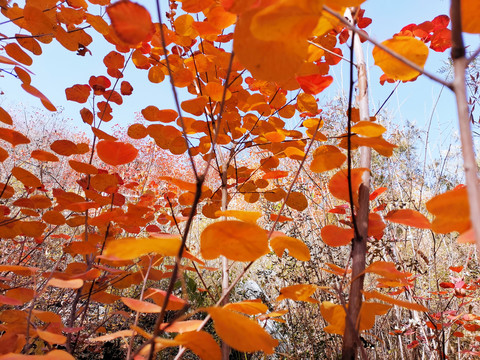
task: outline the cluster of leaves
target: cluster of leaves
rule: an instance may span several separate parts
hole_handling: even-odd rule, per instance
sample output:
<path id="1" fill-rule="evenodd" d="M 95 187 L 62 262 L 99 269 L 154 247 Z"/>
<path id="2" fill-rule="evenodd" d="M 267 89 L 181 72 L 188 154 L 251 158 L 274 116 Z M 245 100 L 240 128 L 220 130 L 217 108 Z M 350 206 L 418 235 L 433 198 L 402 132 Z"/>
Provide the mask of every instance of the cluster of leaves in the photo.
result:
<path id="1" fill-rule="evenodd" d="M 274 309 L 257 299 L 228 303 L 229 293 L 254 262 L 273 251 L 279 259 L 288 251 L 288 256 L 307 263 L 312 253 L 304 241 L 276 230 L 277 224 L 294 220 L 281 214 L 286 207 L 293 212 L 304 212 L 318 194 L 293 190 L 306 161 L 311 172 L 328 176 L 328 185 L 321 189 L 337 199 L 328 213 L 336 215 L 337 223 L 321 227 L 321 240 L 329 247 L 347 247 L 356 236 L 355 216 L 361 208 L 359 194 L 370 168 L 351 168 L 350 156 L 359 148 L 370 148 L 386 158 L 397 148 L 383 137 L 386 129 L 373 118 L 361 118 L 359 109 L 348 110 L 349 131 L 325 132 L 329 127 L 315 96 L 333 83 L 328 70 L 344 58 L 340 46 L 351 36 L 342 15 L 348 7 L 359 7 L 364 0 L 240 1 L 189 0 L 169 2 L 168 23 L 154 22 L 148 10 L 135 2 L 121 0 L 111 4 L 109 0 L 28 0 L 23 8 L 4 0 L 0 2 L 3 15 L 30 34 L 7 37 L 0 63 L 13 67 L 25 91 L 39 98 L 48 111 L 56 108 L 33 84 L 28 68 L 33 60 L 27 52 L 41 56 L 41 46 L 56 40 L 68 50 L 85 56 L 92 39 L 86 30 L 91 28 L 115 48 L 103 58 L 106 75 L 91 76 L 85 84 L 75 84 L 65 90 L 67 100 L 92 106 L 80 110 L 80 118 L 94 133 L 91 143 L 57 139 L 25 155 L 34 165 L 19 158 L 9 164 L 6 178 L 0 184 L 0 235 L 7 250 L 0 268 L 2 279 L 0 353 L 48 354 L 49 358 L 68 359 L 89 342 L 102 342 L 129 337 L 126 357 L 150 358 L 164 348 L 179 347 L 179 357 L 187 348 L 206 360 L 223 357 L 212 331 L 228 346 L 240 351 L 273 353 L 279 343 L 257 321 L 278 320 L 287 313 L 283 300 L 319 303 L 326 333 L 343 335 L 346 329 L 348 302 L 341 288 L 308 283 L 292 284 L 279 289 Z M 399 34 L 375 47 L 372 55 L 388 81 L 411 81 L 420 75 L 430 50 L 443 51 L 449 47 L 448 17 L 444 15 L 424 24 L 407 26 Z M 426 205 L 434 221 L 414 209 L 394 209 L 383 215 L 382 205 L 368 213 L 368 239 L 373 243 L 382 241 L 387 221 L 439 233 L 460 232 L 460 242 L 473 242 L 466 188 L 461 186 L 431 199 Z M 374 328 L 376 316 L 383 316 L 394 306 L 428 314 L 430 310 L 419 301 L 410 301 L 415 281 L 410 272 L 399 270 L 393 261 L 373 260 L 359 276 L 372 275 L 356 325 L 358 333 Z M 124 98 L 135 92 L 122 73 L 131 62 L 152 84 L 170 80 L 174 94 L 176 109 L 160 109 L 153 105 L 140 110 L 143 118 L 128 128 L 128 138 L 109 134 L 100 127 L 115 118 L 114 105 L 121 107 Z M 16 129 L 8 112 L 1 108 L 0 119 L 7 127 L 0 128 L 0 161 L 4 163 L 15 150 L 31 142 L 28 137 Z M 166 173 L 144 182 L 149 162 L 139 155 L 149 138 L 168 156 Z M 43 165 L 58 162 L 62 157 L 76 176 L 76 180 L 58 187 L 42 179 Z M 191 310 L 193 294 L 188 294 L 185 278 L 190 271 L 202 283 L 205 303 Z M 328 262 L 325 269 L 343 282 L 351 277 L 348 258 L 343 267 Z M 107 323 L 119 317 L 126 318 L 120 330 L 94 337 L 95 332 L 106 332 Z M 468 8 L 476 6 L 474 1 L 464 1 L 466 30 L 476 32 Z M 139 314 L 158 314 L 153 328 L 141 328 Z M 40 306 L 48 297 L 64 303 L 59 313 Z M 190 163 L 190 177 L 185 170 L 175 174 L 171 158 Z M 352 22 L 364 30 L 370 21 L 357 11 Z M 456 318 L 454 324 L 474 328 L 476 317 Z M 338 302 L 317 300 L 316 290 L 326 291 Z M 221 289 L 207 279 L 221 270 L 223 279 Z M 277 210 L 265 218 L 258 211 L 266 202 Z M 95 321 L 94 310 L 101 307 L 109 311 L 102 322 Z M 452 288 L 475 291 L 477 287 L 456 281 Z M 204 228 L 197 240 L 191 233 L 193 221 Z M 368 194 L 372 202 L 387 189 L 383 186 Z M 183 87 L 190 97 L 181 103 L 176 92 Z M 287 124 L 294 116 L 301 119 L 299 130 Z M 93 15 L 89 8 L 98 5 L 107 16 Z M 47 249 L 52 252 L 46 260 L 35 255 Z M 215 330 L 202 330 L 211 318 Z M 413 62 L 413 68 L 397 56 Z M 134 350 L 134 338 L 142 340 Z M 233 281 L 228 274 L 239 274 Z"/>

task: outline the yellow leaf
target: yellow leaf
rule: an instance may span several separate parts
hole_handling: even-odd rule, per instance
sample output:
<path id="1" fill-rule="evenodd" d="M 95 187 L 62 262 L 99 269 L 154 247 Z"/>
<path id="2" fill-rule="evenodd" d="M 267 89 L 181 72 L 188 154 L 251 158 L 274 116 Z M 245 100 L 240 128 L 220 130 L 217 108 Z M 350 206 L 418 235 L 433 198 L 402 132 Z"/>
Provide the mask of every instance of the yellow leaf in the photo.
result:
<path id="1" fill-rule="evenodd" d="M 275 346 L 278 346 L 278 340 L 273 338 L 256 322 L 242 315 L 224 308 L 214 307 L 206 309 L 214 321 L 214 326 L 217 333 L 224 342 L 235 349 L 244 352 L 251 352 L 262 351 L 268 354 L 273 354 Z"/>
<path id="2" fill-rule="evenodd" d="M 266 313 L 268 311 L 268 307 L 262 303 L 260 299 L 254 300 L 247 300 L 235 303 L 228 303 L 222 308 L 246 314 L 247 315 L 254 315 Z"/>
<path id="3" fill-rule="evenodd" d="M 413 37 L 407 36 L 397 36 L 393 38 L 382 42 L 382 44 L 401 56 L 411 61 L 420 67 L 423 68 L 427 58 L 429 50 L 425 43 Z M 417 77 L 420 73 L 382 50 L 378 47 L 375 47 L 372 53 L 376 65 L 380 67 L 385 73 L 389 77 L 393 79 L 405 81 L 412 80 Z"/>
<path id="4" fill-rule="evenodd" d="M 175 256 L 177 255 L 181 245 L 181 240 L 179 236 L 175 235 L 165 235 L 165 237 L 145 238 L 127 238 L 111 240 L 106 245 L 103 254 L 104 258 L 110 258 L 120 260 L 129 260 L 134 259 L 149 253 L 157 253 L 166 256 Z"/>
<path id="5" fill-rule="evenodd" d="M 314 294 L 318 287 L 316 285 L 308 284 L 298 284 L 282 288 L 280 291 L 280 295 L 277 297 L 276 301 L 280 301 L 284 299 L 291 299 L 297 301 L 302 301 L 314 303 L 318 303 L 319 301 L 310 296 Z"/>
<path id="6" fill-rule="evenodd" d="M 214 259 L 222 255 L 231 260 L 240 261 L 253 261 L 268 252 L 268 240 L 266 232 L 257 225 L 239 221 L 233 221 L 227 220 L 214 223 L 206 227 L 201 235 L 201 252 L 204 259 L 209 260 Z"/>
<path id="7" fill-rule="evenodd" d="M 287 248 L 289 252 L 289 255 L 301 261 L 310 261 L 310 252 L 308 246 L 301 241 L 295 238 L 286 236 L 281 236 L 273 238 L 270 242 L 270 245 L 279 258 Z"/>

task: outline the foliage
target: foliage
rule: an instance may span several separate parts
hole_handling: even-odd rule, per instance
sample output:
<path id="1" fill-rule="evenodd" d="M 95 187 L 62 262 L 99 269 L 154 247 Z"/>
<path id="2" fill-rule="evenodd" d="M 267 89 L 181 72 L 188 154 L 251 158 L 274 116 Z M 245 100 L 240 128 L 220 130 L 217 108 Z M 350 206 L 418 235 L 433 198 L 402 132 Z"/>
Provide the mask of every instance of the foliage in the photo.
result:
<path id="1" fill-rule="evenodd" d="M 0 237 L 2 241 L 0 313 L 0 358 L 42 356 L 54 359 L 72 359 L 87 351 L 92 357 L 147 358 L 164 355 L 179 358 L 188 350 L 203 359 L 227 359 L 232 349 L 237 352 L 306 358 L 366 357 L 373 345 L 384 358 L 424 355 L 445 358 L 457 340 L 457 351 L 477 356 L 478 307 L 475 301 L 479 284 L 471 250 L 455 243 L 453 232 L 459 233 L 458 243 L 478 243 L 470 182 L 438 195 L 428 185 L 412 157 L 413 146 L 406 130 L 390 135 L 381 115 L 371 117 L 361 99 L 365 94 L 366 72 L 358 48 L 366 39 L 376 44 L 371 56 L 384 73 L 379 82 L 413 81 L 423 74 L 459 93 L 457 82 L 442 82 L 423 68 L 430 51 L 442 52 L 454 46 L 453 64 L 464 57 L 457 47 L 462 25 L 466 32 L 479 33 L 476 0 L 462 0 L 460 9 L 452 5 L 452 30 L 449 16 L 441 15 L 421 24 L 410 24 L 381 44 L 370 38 L 366 30 L 371 21 L 360 8 L 363 0 L 319 1 L 169 0 L 166 13 L 157 0 L 157 15 L 166 15 L 166 22 L 136 2 L 100 0 L 27 0 L 24 6 L 0 0 L 2 15 L 28 34 L 2 34 L 4 45 L 0 63 L 16 75 L 27 93 L 38 98 L 49 112 L 57 109 L 33 83 L 29 66 L 54 39 L 66 49 L 85 57 L 93 40 L 103 36 L 108 43 L 101 73 L 65 89 L 66 100 L 85 105 L 78 118 L 92 129 L 93 136 L 20 125 L 15 112 L 0 108 L 0 160 L 4 170 L 0 184 Z M 173 109 L 160 109 L 154 104 L 138 110 L 141 115 L 126 131 L 105 132 L 103 123 L 112 122 L 122 109 L 123 99 L 136 93 L 123 72 L 134 65 L 138 76 L 154 83 L 170 82 L 174 97 Z M 334 81 L 328 71 L 344 59 L 351 63 L 350 95 L 344 106 L 321 105 L 316 97 Z M 241 288 L 249 270 L 266 290 L 253 300 Z M 358 107 L 353 108 L 354 60 L 358 75 Z M 395 176 L 409 176 L 408 189 L 396 190 Z M 348 41 L 351 48 L 350 58 L 342 52 Z M 178 93 L 181 89 L 188 97 L 181 101 Z M 444 265 L 437 259 L 441 256 L 450 260 Z"/>

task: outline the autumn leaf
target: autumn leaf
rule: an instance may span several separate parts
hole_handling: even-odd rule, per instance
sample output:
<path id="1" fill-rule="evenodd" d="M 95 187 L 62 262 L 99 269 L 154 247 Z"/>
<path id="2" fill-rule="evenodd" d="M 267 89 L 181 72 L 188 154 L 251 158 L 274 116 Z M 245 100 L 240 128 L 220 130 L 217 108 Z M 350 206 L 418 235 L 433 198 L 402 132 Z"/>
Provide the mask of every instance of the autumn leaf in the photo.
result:
<path id="1" fill-rule="evenodd" d="M 312 296 L 318 288 L 316 285 L 308 284 L 298 284 L 282 288 L 280 291 L 280 295 L 277 297 L 276 301 L 280 301 L 284 299 L 290 299 L 298 301 L 303 301 L 313 303 L 318 303 L 319 301 L 312 297 Z"/>
<path id="2" fill-rule="evenodd" d="M 462 23 L 462 31 L 469 33 L 480 33 L 480 25 L 478 19 L 478 15 L 480 12 L 480 3 L 475 0 L 460 0 L 460 9 L 461 15 L 460 15 Z"/>
<path id="3" fill-rule="evenodd" d="M 459 187 L 436 196 L 428 201 L 427 201 L 426 206 L 428 211 L 435 216 L 432 222 L 432 231 L 443 234 L 455 231 L 462 233 L 468 230 L 471 226 L 469 204 L 466 187 Z"/>
<path id="4" fill-rule="evenodd" d="M 124 42 L 129 45 L 134 46 L 143 41 L 147 41 L 149 37 L 153 35 L 154 29 L 150 14 L 143 6 L 128 0 L 121 0 L 107 7 L 107 13 L 110 18 L 116 35 Z"/>
<path id="5" fill-rule="evenodd" d="M 121 300 L 123 303 L 131 309 L 137 312 L 146 313 L 160 313 L 162 309 L 161 307 L 155 304 L 145 301 L 130 298 L 122 297 Z"/>
<path id="6" fill-rule="evenodd" d="M 321 230 L 321 235 L 323 242 L 329 246 L 335 247 L 342 246 L 350 244 L 354 236 L 354 229 L 347 229 L 339 227 L 335 225 L 325 225 Z"/>
<path id="7" fill-rule="evenodd" d="M 415 210 L 409 209 L 400 209 L 396 210 L 392 210 L 384 217 L 391 222 L 397 223 L 423 229 L 430 229 L 431 225 L 427 218 L 422 214 Z"/>
<path id="8" fill-rule="evenodd" d="M 132 145 L 128 143 L 112 141 L 108 140 L 103 140 L 98 143 L 96 148 L 99 158 L 106 163 L 110 165 L 116 166 L 126 164 L 132 162 L 136 158 L 138 154 L 138 150 Z"/>
<path id="9" fill-rule="evenodd" d="M 254 300 L 246 300 L 239 302 L 233 303 L 229 303 L 224 306 L 224 308 L 229 310 L 239 312 L 248 315 L 254 315 L 266 313 L 268 311 L 268 307 L 259 299 Z"/>
<path id="10" fill-rule="evenodd" d="M 387 295 L 382 294 L 375 290 L 372 291 L 363 291 L 364 296 L 368 300 L 373 298 L 384 301 L 390 304 L 396 305 L 402 307 L 412 310 L 424 312 L 428 312 L 430 310 L 421 304 L 409 302 L 397 299 L 394 298 Z"/>
<path id="11" fill-rule="evenodd" d="M 200 244 L 202 256 L 207 260 L 214 259 L 222 255 L 232 260 L 239 261 L 253 261 L 264 255 L 268 252 L 268 240 L 266 232 L 261 228 L 255 224 L 238 221 L 227 220 L 214 223 L 206 227 L 201 234 Z"/>
<path id="12" fill-rule="evenodd" d="M 314 151 L 313 155 L 313 159 L 310 166 L 310 170 L 317 173 L 323 172 L 337 168 L 338 168 L 345 162 L 347 157 L 336 147 L 332 145 L 324 145 L 319 147 Z"/>
<path id="13" fill-rule="evenodd" d="M 413 62 L 422 69 L 428 56 L 428 47 L 421 41 L 409 36 L 397 36 L 381 43 L 383 45 L 403 57 Z M 402 62 L 378 47 L 375 47 L 372 53 L 376 65 L 380 67 L 385 73 L 389 77 L 393 79 L 405 81 L 412 80 L 421 74 Z"/>
<path id="14" fill-rule="evenodd" d="M 280 257 L 283 255 L 284 251 L 288 249 L 289 255 L 301 261 L 310 261 L 310 252 L 308 246 L 303 243 L 302 241 L 292 237 L 284 236 L 279 236 L 270 240 L 270 245 L 276 254 L 276 255 Z"/>
<path id="15" fill-rule="evenodd" d="M 122 260 L 129 260 L 134 259 L 149 253 L 156 253 L 168 256 L 176 256 L 180 248 L 181 240 L 179 236 L 175 235 L 166 235 L 166 236 L 154 238 L 127 238 L 111 240 L 105 246 L 103 256 L 107 258 L 112 258 Z"/>
<path id="16" fill-rule="evenodd" d="M 214 327 L 216 332 L 224 342 L 233 348 L 242 352 L 251 352 L 262 351 L 268 354 L 273 354 L 275 346 L 278 346 L 278 340 L 274 339 L 256 322 L 242 315 L 224 308 L 215 307 L 211 307 L 206 309 L 212 318 L 214 323 Z"/>
<path id="17" fill-rule="evenodd" d="M 220 348 L 215 340 L 212 335 L 204 331 L 190 331 L 192 332 L 187 332 L 177 335 L 174 340 L 179 344 L 189 349 L 197 355 L 203 360 L 221 360 L 221 352 Z"/>

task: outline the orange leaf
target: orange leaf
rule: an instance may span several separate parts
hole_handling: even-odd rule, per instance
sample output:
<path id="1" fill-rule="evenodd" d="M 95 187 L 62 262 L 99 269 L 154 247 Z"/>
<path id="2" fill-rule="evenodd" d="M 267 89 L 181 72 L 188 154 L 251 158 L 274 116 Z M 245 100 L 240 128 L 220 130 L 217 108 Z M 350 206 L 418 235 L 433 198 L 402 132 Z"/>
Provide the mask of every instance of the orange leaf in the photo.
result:
<path id="1" fill-rule="evenodd" d="M 335 247 L 342 246 L 350 244 L 354 236 L 354 229 L 347 229 L 339 227 L 335 225 L 325 225 L 321 230 L 321 236 L 323 241 L 329 246 Z"/>
<path id="2" fill-rule="evenodd" d="M 426 229 L 430 229 L 431 225 L 427 218 L 422 214 L 416 210 L 408 209 L 399 209 L 397 210 L 393 210 L 388 213 L 385 217 L 385 219 L 391 222 L 397 223 L 418 228 Z"/>
<path id="3" fill-rule="evenodd" d="M 245 300 L 240 302 L 234 303 L 229 303 L 224 306 L 224 308 L 229 310 L 239 312 L 248 315 L 254 315 L 266 313 L 268 311 L 268 307 L 262 303 L 260 299 L 254 300 Z"/>
<path id="4" fill-rule="evenodd" d="M 298 210 L 296 211 L 301 211 L 305 210 L 308 206 L 308 201 L 303 193 L 299 192 L 291 192 L 288 197 L 286 201 L 286 205 L 293 209 Z"/>
<path id="5" fill-rule="evenodd" d="M 168 256 L 176 256 L 180 248 L 181 240 L 179 236 L 175 235 L 165 235 L 164 237 L 148 238 L 131 238 L 115 239 L 106 243 L 103 255 L 107 258 L 112 258 L 122 260 L 129 260 L 134 259 L 152 252 Z"/>
<path id="6" fill-rule="evenodd" d="M 281 257 L 286 249 L 289 251 L 289 255 L 301 261 L 310 261 L 310 252 L 308 246 L 298 239 L 286 236 L 280 236 L 274 238 L 270 241 L 270 245 L 278 257 Z"/>
<path id="7" fill-rule="evenodd" d="M 373 298 L 381 300 L 391 304 L 406 308 L 412 310 L 424 312 L 428 312 L 430 310 L 424 306 L 420 304 L 405 301 L 397 299 L 394 298 L 387 295 L 382 294 L 375 290 L 371 291 L 362 291 L 365 297 L 365 299 L 369 300 L 369 299 Z"/>
<path id="8" fill-rule="evenodd" d="M 4 49 L 9 56 L 21 63 L 28 66 L 32 65 L 33 61 L 31 57 L 20 48 L 20 46 L 15 43 L 10 43 L 6 45 L 5 44 Z"/>
<path id="9" fill-rule="evenodd" d="M 186 12 L 193 13 L 197 13 L 204 10 L 213 4 L 213 0 L 182 0 L 182 10 Z"/>
<path id="10" fill-rule="evenodd" d="M 420 67 L 423 68 L 429 53 L 428 47 L 426 46 L 424 42 L 413 37 L 407 36 L 397 36 L 381 43 L 383 45 L 392 50 L 401 56 L 411 61 Z M 376 46 L 372 53 L 376 65 L 380 67 L 388 77 L 397 80 L 407 81 L 415 79 L 420 73 L 387 53 Z"/>
<path id="11" fill-rule="evenodd" d="M 69 156 L 78 153 L 78 149 L 77 145 L 73 142 L 69 140 L 56 140 L 50 145 L 50 149 L 60 155 Z"/>
<path id="12" fill-rule="evenodd" d="M 47 286 L 51 286 L 60 288 L 69 289 L 78 289 L 82 287 L 84 283 L 83 280 L 80 279 L 64 280 L 56 278 L 53 278 L 48 281 Z"/>
<path id="13" fill-rule="evenodd" d="M 67 339 L 65 336 L 47 331 L 43 331 L 39 329 L 35 329 L 38 335 L 42 340 L 46 341 L 51 344 L 57 344 L 61 345 L 65 343 Z M 56 359 L 53 356 L 52 359 Z"/>
<path id="14" fill-rule="evenodd" d="M 362 304 L 359 316 L 359 323 L 360 321 L 359 330 L 361 331 L 368 330 L 374 327 L 375 321 L 375 316 L 385 315 L 390 309 L 392 305 L 381 304 L 383 303 L 368 302 L 364 301 Z"/>
<path id="15" fill-rule="evenodd" d="M 28 144 L 31 142 L 30 141 L 26 136 L 21 133 L 11 129 L 5 128 L 1 127 L 3 128 L 0 128 L 0 139 L 1 139 L 10 143 L 15 147 L 16 146 L 22 144 Z"/>
<path id="16" fill-rule="evenodd" d="M 98 169 L 94 166 L 90 164 L 77 161 L 73 160 L 69 160 L 69 164 L 72 169 L 80 173 L 88 174 L 91 175 L 96 174 L 98 173 Z"/>
<path id="17" fill-rule="evenodd" d="M 107 7 L 107 12 L 112 22 L 112 26 L 118 38 L 127 44 L 133 46 L 144 41 L 148 41 L 148 38 L 152 36 L 155 30 L 151 18 L 150 13 L 142 6 L 136 3 L 126 0 L 121 0 Z"/>
<path id="18" fill-rule="evenodd" d="M 41 150 L 34 150 L 33 152 L 32 150 L 31 157 L 33 158 L 40 161 L 51 162 L 55 162 L 59 161 L 58 157 L 55 155 L 49 152 Z"/>
<path id="19" fill-rule="evenodd" d="M 256 79 L 271 81 L 286 81 L 294 78 L 296 72 L 300 67 L 307 56 L 308 48 L 308 44 L 305 37 L 305 41 L 272 41 L 259 39 L 251 30 L 253 17 L 258 13 L 258 8 L 242 13 L 239 18 L 235 27 L 233 48 L 235 53 L 238 57 L 239 62 L 247 68 Z M 291 40 L 291 36 L 287 39 Z"/>
<path id="20" fill-rule="evenodd" d="M 41 187 L 42 185 L 41 181 L 34 175 L 30 172 L 22 168 L 17 167 L 13 167 L 11 171 L 13 176 L 16 178 L 26 186 L 30 187 L 37 188 Z"/>
<path id="21" fill-rule="evenodd" d="M 228 210 L 224 211 L 216 211 L 214 216 L 221 217 L 219 216 L 233 217 L 237 218 L 239 220 L 250 223 L 255 224 L 256 224 L 257 220 L 262 216 L 262 212 L 247 211 L 231 210 Z"/>
<path id="22" fill-rule="evenodd" d="M 160 121 L 165 123 L 169 123 L 174 121 L 177 119 L 178 115 L 176 111 L 169 109 L 159 110 L 157 107 L 153 106 L 148 106 L 148 107 L 142 110 L 141 112 L 144 118 L 149 121 Z"/>
<path id="23" fill-rule="evenodd" d="M 363 273 L 367 273 L 369 272 L 374 273 L 386 278 L 391 279 L 403 279 L 411 275 L 410 274 L 401 272 L 397 270 L 395 264 L 390 262 L 380 261 L 376 261 L 368 266 Z"/>
<path id="24" fill-rule="evenodd" d="M 278 340 L 272 338 L 257 322 L 237 313 L 223 308 L 215 307 L 211 307 L 206 309 L 214 321 L 214 325 L 216 332 L 224 342 L 233 348 L 242 352 L 251 352 L 262 351 L 268 354 L 273 354 L 275 346 L 278 346 Z"/>
<path id="25" fill-rule="evenodd" d="M 209 260 L 214 259 L 222 255 L 231 260 L 238 261 L 253 261 L 265 254 L 268 253 L 268 240 L 266 232 L 261 228 L 254 224 L 238 221 L 227 220 L 214 223 L 206 227 L 201 234 L 201 252 L 204 259 Z"/>
<path id="26" fill-rule="evenodd" d="M 329 301 L 323 301 L 320 307 L 320 311 L 323 317 L 329 324 L 328 326 L 324 327 L 324 331 L 328 333 L 335 334 L 343 335 L 345 328 L 345 319 L 346 315 L 345 310 L 343 306 L 338 304 L 335 304 Z"/>
<path id="27" fill-rule="evenodd" d="M 89 341 L 98 341 L 102 342 L 106 341 L 110 341 L 120 337 L 127 337 L 132 336 L 135 334 L 134 330 L 119 330 L 121 331 L 116 331 L 116 332 L 101 336 L 94 338 L 90 338 Z"/>
<path id="28" fill-rule="evenodd" d="M 480 33 L 480 24 L 478 20 L 478 15 L 480 12 L 480 3 L 475 0 L 463 0 L 460 2 L 461 10 L 462 32 L 473 33 Z"/>
<path id="29" fill-rule="evenodd" d="M 428 201 L 426 204 L 427 210 L 435 216 L 432 222 L 432 230 L 443 234 L 455 231 L 462 233 L 470 229 L 471 225 L 469 205 L 467 191 L 466 187 L 459 187 L 436 196 Z"/>
<path id="30" fill-rule="evenodd" d="M 150 298 L 158 305 L 162 305 L 165 299 L 166 291 L 154 288 L 150 288 L 145 291 L 145 299 Z M 170 295 L 166 310 L 181 310 L 187 305 L 187 301 L 173 295 Z"/>
<path id="31" fill-rule="evenodd" d="M 0 121 L 8 125 L 12 125 L 13 123 L 13 121 L 9 113 L 1 107 L 0 108 Z"/>
<path id="32" fill-rule="evenodd" d="M 174 340 L 180 345 L 182 345 L 190 350 L 200 357 L 200 359 L 211 360 L 220 360 L 222 357 L 220 348 L 217 343 L 212 336 L 208 333 L 204 331 L 192 331 L 177 335 Z"/>
<path id="33" fill-rule="evenodd" d="M 90 95 L 91 89 L 89 85 L 83 85 L 77 84 L 67 89 L 65 89 L 65 91 L 67 100 L 74 101 L 80 103 L 86 103 Z"/>
<path id="34" fill-rule="evenodd" d="M 332 145 L 323 145 L 316 149 L 313 155 L 313 159 L 310 166 L 311 171 L 319 173 L 338 168 L 344 163 L 347 157 L 336 147 Z"/>
<path id="35" fill-rule="evenodd" d="M 98 143 L 96 148 L 99 158 L 107 164 L 116 166 L 129 163 L 133 161 L 137 157 L 138 151 L 134 146 L 128 143 L 111 141 L 107 140 L 103 140 Z"/>
<path id="36" fill-rule="evenodd" d="M 297 76 L 296 79 L 305 93 L 315 95 L 321 92 L 331 85 L 333 81 L 333 77 L 329 75 L 312 74 L 312 75 L 301 76 Z"/>
<path id="37" fill-rule="evenodd" d="M 356 134 L 365 136 L 370 137 L 378 137 L 382 135 L 386 130 L 383 126 L 374 122 L 370 121 L 360 121 L 356 123 L 356 124 L 352 126 L 351 131 Z"/>
<path id="38" fill-rule="evenodd" d="M 349 190 L 348 183 L 348 171 L 346 169 L 338 171 L 335 175 L 333 175 L 329 182 L 329 189 L 332 195 L 337 198 L 345 201 L 350 202 Z M 353 203 L 358 207 L 358 191 L 359 187 L 363 180 L 362 179 L 365 172 L 370 170 L 366 168 L 356 168 L 351 170 L 351 178 L 353 197 Z"/>
<path id="39" fill-rule="evenodd" d="M 130 298 L 122 297 L 121 299 L 124 304 L 134 311 L 136 311 L 142 313 L 160 313 L 162 308 L 159 306 L 155 304 L 148 302 Z"/>
<path id="40" fill-rule="evenodd" d="M 291 299 L 297 301 L 303 301 L 313 303 L 318 303 L 318 300 L 314 299 L 312 296 L 318 288 L 316 285 L 308 284 L 298 284 L 282 288 L 280 291 L 280 295 L 277 297 L 276 301 L 280 301 L 284 299 Z"/>
<path id="41" fill-rule="evenodd" d="M 25 91 L 38 98 L 39 98 L 46 109 L 53 112 L 57 110 L 55 106 L 48 100 L 49 99 L 37 89 L 29 84 L 25 83 L 22 83 L 21 86 Z"/>
<path id="42" fill-rule="evenodd" d="M 202 320 L 189 320 L 187 321 L 176 321 L 171 324 L 167 323 L 164 323 L 160 325 L 160 329 L 170 333 L 172 332 L 179 333 L 183 333 L 192 331 L 196 331 L 203 322 Z"/>
<path id="43" fill-rule="evenodd" d="M 186 100 L 181 103 L 181 108 L 185 111 L 193 115 L 198 116 L 202 115 L 208 102 L 208 98 L 205 96 L 199 96 L 195 98 L 190 100 Z"/>

